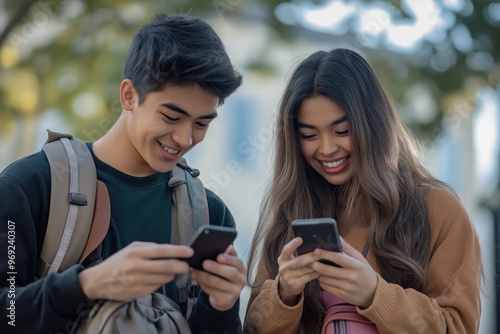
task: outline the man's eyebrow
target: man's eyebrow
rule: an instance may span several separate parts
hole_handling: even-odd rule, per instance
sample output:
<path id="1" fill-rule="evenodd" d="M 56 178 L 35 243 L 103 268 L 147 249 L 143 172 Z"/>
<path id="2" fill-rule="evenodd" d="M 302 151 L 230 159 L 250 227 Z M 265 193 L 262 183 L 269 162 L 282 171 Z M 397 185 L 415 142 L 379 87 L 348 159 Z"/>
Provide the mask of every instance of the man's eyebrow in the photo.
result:
<path id="1" fill-rule="evenodd" d="M 344 122 L 348 120 L 348 119 L 346 115 L 345 115 L 340 118 L 336 120 L 335 120 L 329 125 L 337 125 Z M 315 126 L 300 122 L 298 122 L 297 125 L 298 128 L 303 128 L 316 129 L 316 127 Z"/>
<path id="2" fill-rule="evenodd" d="M 162 103 L 164 104 L 160 104 L 160 106 L 167 108 L 171 110 L 179 113 L 189 118 L 193 117 L 186 111 L 180 107 L 172 103 Z M 218 116 L 217 111 L 215 111 L 211 113 L 200 117 L 200 119 L 213 119 L 217 117 Z"/>

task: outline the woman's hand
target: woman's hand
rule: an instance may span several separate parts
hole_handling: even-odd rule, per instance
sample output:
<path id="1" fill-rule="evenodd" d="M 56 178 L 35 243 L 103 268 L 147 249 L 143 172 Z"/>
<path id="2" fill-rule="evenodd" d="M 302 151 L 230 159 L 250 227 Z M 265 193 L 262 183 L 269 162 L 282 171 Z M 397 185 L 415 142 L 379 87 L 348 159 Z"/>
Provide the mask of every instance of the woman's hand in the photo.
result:
<path id="1" fill-rule="evenodd" d="M 292 240 L 284 246 L 281 254 L 278 258 L 279 272 L 280 276 L 279 283 L 279 295 L 283 302 L 288 305 L 291 306 L 296 304 L 299 296 L 305 288 L 306 283 L 319 277 L 319 274 L 310 267 L 310 264 L 317 260 L 312 252 L 296 257 L 293 255 L 297 249 L 303 242 L 302 238 L 299 237 Z"/>
<path id="2" fill-rule="evenodd" d="M 316 260 L 325 259 L 334 262 L 341 267 L 335 267 L 317 261 L 310 265 L 320 276 L 317 278 L 321 288 L 343 299 L 350 304 L 365 308 L 371 305 L 375 292 L 377 284 L 377 274 L 362 254 L 346 242 L 341 238 L 343 253 L 333 252 L 320 249 L 314 250 L 314 256 Z"/>

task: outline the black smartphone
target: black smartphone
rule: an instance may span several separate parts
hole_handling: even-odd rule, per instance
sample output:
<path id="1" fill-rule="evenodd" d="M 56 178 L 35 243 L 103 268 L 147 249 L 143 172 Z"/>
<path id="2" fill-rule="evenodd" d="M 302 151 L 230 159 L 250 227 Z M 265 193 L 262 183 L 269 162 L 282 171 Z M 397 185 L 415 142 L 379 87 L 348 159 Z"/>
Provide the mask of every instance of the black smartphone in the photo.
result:
<path id="1" fill-rule="evenodd" d="M 297 219 L 292 222 L 292 227 L 295 237 L 302 237 L 303 243 L 298 249 L 298 254 L 300 255 L 308 253 L 313 251 L 317 248 L 338 252 L 342 252 L 342 250 L 336 221 L 332 218 L 314 218 L 310 219 Z M 320 260 L 320 262 L 335 266 L 339 265 L 327 260 Z"/>
<path id="2" fill-rule="evenodd" d="M 208 225 L 202 225 L 200 227 L 187 245 L 194 249 L 194 253 L 193 257 L 184 259 L 183 260 L 187 261 L 191 268 L 202 269 L 202 262 L 206 259 L 216 260 L 217 256 L 225 251 L 230 244 L 234 241 L 237 235 L 236 229 L 224 226 Z"/>

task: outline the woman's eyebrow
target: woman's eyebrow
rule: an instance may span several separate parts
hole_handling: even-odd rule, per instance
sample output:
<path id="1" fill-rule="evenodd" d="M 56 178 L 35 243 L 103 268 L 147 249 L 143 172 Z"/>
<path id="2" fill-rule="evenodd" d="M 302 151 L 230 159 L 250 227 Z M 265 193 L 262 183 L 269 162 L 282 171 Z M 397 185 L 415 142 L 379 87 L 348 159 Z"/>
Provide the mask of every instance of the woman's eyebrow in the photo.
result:
<path id="1" fill-rule="evenodd" d="M 299 128 L 303 128 L 316 129 L 316 127 L 305 123 L 299 122 L 297 124 L 298 129 Z"/>
<path id="2" fill-rule="evenodd" d="M 336 125 L 344 122 L 348 120 L 348 119 L 346 115 L 342 116 L 342 117 L 338 119 L 333 121 L 331 124 L 332 125 Z"/>
<path id="3" fill-rule="evenodd" d="M 344 122 L 348 120 L 347 116 L 345 115 L 340 118 L 333 121 L 330 125 L 336 125 Z M 316 127 L 312 125 L 307 124 L 302 122 L 298 122 L 297 125 L 298 128 L 303 128 L 316 129 Z"/>

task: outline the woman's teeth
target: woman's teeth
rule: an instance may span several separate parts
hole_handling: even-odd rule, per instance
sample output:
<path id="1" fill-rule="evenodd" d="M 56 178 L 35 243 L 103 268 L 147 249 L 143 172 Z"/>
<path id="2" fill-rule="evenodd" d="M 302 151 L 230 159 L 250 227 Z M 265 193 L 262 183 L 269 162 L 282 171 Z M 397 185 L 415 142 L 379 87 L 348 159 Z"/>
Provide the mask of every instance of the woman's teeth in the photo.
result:
<path id="1" fill-rule="evenodd" d="M 346 157 L 336 161 L 330 162 L 326 162 L 322 161 L 322 164 L 327 167 L 330 168 L 334 168 L 339 166 L 344 163 L 347 159 L 347 157 Z"/>

